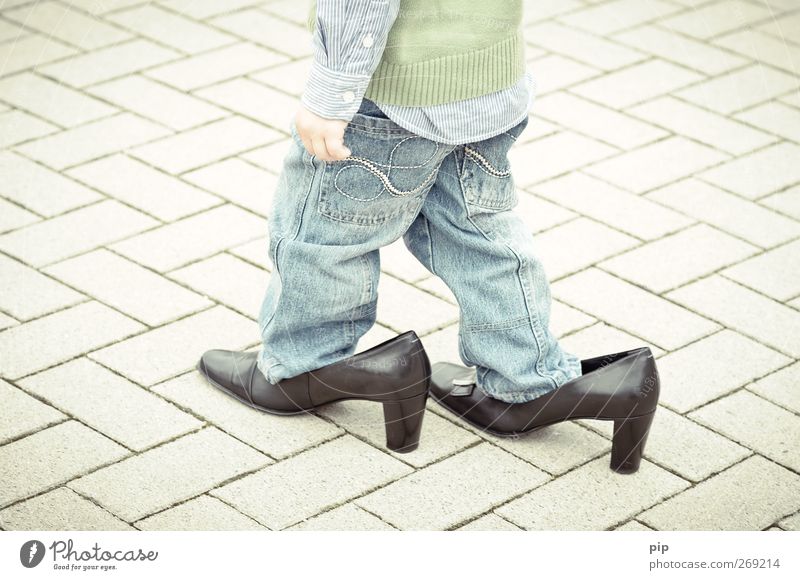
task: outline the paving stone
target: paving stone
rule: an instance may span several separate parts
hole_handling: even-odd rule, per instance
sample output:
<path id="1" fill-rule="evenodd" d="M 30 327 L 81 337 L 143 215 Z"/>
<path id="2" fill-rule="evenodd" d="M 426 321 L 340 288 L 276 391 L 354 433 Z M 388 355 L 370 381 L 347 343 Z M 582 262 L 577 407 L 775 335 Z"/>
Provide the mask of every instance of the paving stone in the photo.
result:
<path id="1" fill-rule="evenodd" d="M 264 271 L 228 254 L 219 254 L 211 258 L 190 265 L 170 273 L 170 277 L 219 302 L 251 318 L 256 319 L 269 281 L 269 274 Z"/>
<path id="2" fill-rule="evenodd" d="M 60 487 L 0 511 L 0 520 L 7 530 L 39 530 L 62 531 L 84 530 L 107 531 L 135 531 L 132 527 L 105 510 L 66 487 Z"/>
<path id="3" fill-rule="evenodd" d="M 741 390 L 709 404 L 691 413 L 689 417 L 750 448 L 784 466 L 797 471 L 800 464 L 800 454 L 796 442 L 800 437 L 800 417 L 773 404 L 746 390 Z"/>
<path id="4" fill-rule="evenodd" d="M 182 175 L 183 179 L 199 186 L 259 215 L 267 216 L 273 204 L 274 194 L 278 185 L 278 178 L 274 175 L 238 158 L 231 158 Z"/>
<path id="5" fill-rule="evenodd" d="M 784 519 L 780 522 L 780 526 L 784 529 L 788 531 L 800 531 L 800 512 L 789 517 Z"/>
<path id="6" fill-rule="evenodd" d="M 289 528 L 288 531 L 387 531 L 396 529 L 375 516 L 351 503 L 339 507 L 304 521 Z"/>
<path id="7" fill-rule="evenodd" d="M 563 92 L 559 92 L 537 100 L 534 109 L 535 113 L 559 124 L 591 137 L 624 149 L 631 149 L 666 136 L 667 132 L 607 108 Z"/>
<path id="8" fill-rule="evenodd" d="M 59 363 L 91 350 L 125 338 L 142 330 L 143 325 L 95 301 L 89 301 L 11 328 L 0 333 L 0 376 L 15 379 Z"/>
<path id="9" fill-rule="evenodd" d="M 676 90 L 687 85 L 703 80 L 701 75 L 686 68 L 658 59 L 653 59 L 585 82 L 570 89 L 573 93 L 613 108 L 624 108 Z"/>
<path id="10" fill-rule="evenodd" d="M 676 5 L 658 0 L 615 0 L 599 5 L 591 6 L 582 10 L 576 11 L 558 19 L 568 25 L 577 27 L 594 33 L 603 36 L 619 30 L 633 27 L 655 19 L 661 19 L 681 9 Z"/>
<path id="11" fill-rule="evenodd" d="M 106 200 L 46 221 L 36 223 L 0 236 L 0 250 L 12 255 L 33 266 L 43 266 L 96 248 L 122 238 L 135 234 L 156 224 L 155 220 L 139 212 L 129 208 L 113 200 Z"/>
<path id="12" fill-rule="evenodd" d="M 386 450 L 392 456 L 413 466 L 418 468 L 442 459 L 478 442 L 478 438 L 469 432 L 432 413 L 425 413 L 419 447 L 413 453 L 399 454 Z M 383 448 L 386 440 L 385 431 L 385 423 L 381 404 L 370 401 L 343 401 L 320 408 L 319 413 L 352 434 L 379 448 Z M 433 402 L 429 401 L 428 405 L 433 406 Z"/>
<path id="13" fill-rule="evenodd" d="M 489 441 L 552 475 L 560 475 L 611 450 L 611 442 L 571 421 L 565 421 L 531 433 L 517 439 L 495 437 L 483 432 L 482 436 Z"/>
<path id="14" fill-rule="evenodd" d="M 210 300 L 176 284 L 104 249 L 100 249 L 53 265 L 43 270 L 47 273 L 92 296 L 132 317 L 150 326 L 156 326 L 208 307 L 213 304 Z"/>
<path id="15" fill-rule="evenodd" d="M 4 233 L 12 230 L 17 229 L 36 222 L 40 220 L 38 216 L 14 204 L 10 203 L 4 199 L 0 198 L 0 233 Z"/>
<path id="16" fill-rule="evenodd" d="M 228 116 L 226 112 L 211 104 L 166 86 L 160 83 L 139 75 L 132 75 L 91 87 L 89 92 L 124 108 L 176 130 L 184 130 Z"/>
<path id="17" fill-rule="evenodd" d="M 763 397 L 798 413 L 800 413 L 800 391 L 795 386 L 800 383 L 800 361 L 791 365 L 783 368 L 751 384 L 747 388 Z"/>
<path id="18" fill-rule="evenodd" d="M 762 247 L 770 247 L 787 241 L 800 235 L 800 224 L 780 214 L 731 194 L 696 179 L 687 179 L 647 194 L 648 198 L 668 206 Z"/>
<path id="19" fill-rule="evenodd" d="M 559 301 L 551 299 L 550 329 L 556 336 L 560 337 L 573 332 L 587 327 L 596 322 L 596 319 L 578 310 Z"/>
<path id="20" fill-rule="evenodd" d="M 177 503 L 203 493 L 225 481 L 264 466 L 271 462 L 267 457 L 213 427 L 209 427 L 104 468 L 70 482 L 69 487 L 88 497 L 125 521 L 132 522 Z"/>
<path id="21" fill-rule="evenodd" d="M 210 493 L 272 529 L 282 529 L 297 523 L 328 508 L 338 505 L 368 491 L 410 473 L 411 468 L 376 449 L 350 436 L 346 435 L 280 462 L 214 490 Z"/>
<path id="22" fill-rule="evenodd" d="M 669 350 L 677 348 L 709 334 L 718 328 L 717 324 L 595 268 L 591 268 L 554 283 L 552 287 L 553 296 L 619 328 Z M 593 292 L 586 292 L 589 287 Z M 645 311 L 648 316 L 641 316 Z"/>
<path id="23" fill-rule="evenodd" d="M 55 172 L 12 152 L 0 152 L 0 173 L 4 177 L 0 184 L 0 195 L 46 217 L 51 217 L 101 199 L 101 195 Z"/>
<path id="24" fill-rule="evenodd" d="M 267 67 L 285 62 L 286 57 L 248 43 L 239 43 L 233 45 L 200 54 L 148 70 L 146 75 L 183 91 L 188 91 L 254 72 Z"/>
<path id="25" fill-rule="evenodd" d="M 261 72 L 248 75 L 252 79 L 272 87 L 299 98 L 305 90 L 306 84 L 306 80 L 310 74 L 313 61 L 312 57 L 291 61 L 287 63 L 271 67 Z"/>
<path id="26" fill-rule="evenodd" d="M 280 135 L 273 130 L 240 117 L 229 117 L 224 119 L 137 147 L 131 151 L 132 155 L 154 166 L 175 174 L 194 169 L 275 140 Z"/>
<path id="27" fill-rule="evenodd" d="M 609 454 L 606 454 L 498 508 L 496 512 L 504 518 L 525 529 L 536 530 L 604 530 L 615 526 L 688 486 L 688 482 L 645 460 L 637 473 L 622 476 L 609 469 Z M 587 498 L 586 489 L 591 489 L 591 494 Z"/>
<path id="28" fill-rule="evenodd" d="M 220 4 L 217 0 L 165 0 L 162 4 L 176 12 L 201 20 L 222 14 L 236 11 L 241 8 L 248 7 L 256 4 L 260 4 L 262 0 L 227 0 L 224 4 Z"/>
<path id="29" fill-rule="evenodd" d="M 474 520 L 471 522 L 456 529 L 456 531 L 520 531 L 520 528 L 493 513 L 490 513 Z"/>
<path id="30" fill-rule="evenodd" d="M 238 350 L 247 346 L 257 339 L 257 327 L 252 321 L 222 306 L 217 306 L 210 309 L 147 332 L 92 353 L 90 357 L 143 386 L 150 386 L 160 381 L 170 378 L 194 367 L 204 351 L 213 348 Z"/>
<path id="31" fill-rule="evenodd" d="M 548 53 L 541 57 L 530 61 L 530 68 L 536 71 L 537 86 L 536 91 L 537 95 L 545 95 L 580 82 L 600 74 L 599 70 L 561 55 Z M 534 113 L 538 115 L 540 101 L 536 101 L 533 108 Z"/>
<path id="32" fill-rule="evenodd" d="M 533 233 L 540 232 L 567 222 L 578 217 L 577 214 L 570 210 L 524 190 L 518 190 L 518 202 L 513 211 L 521 218 Z"/>
<path id="33" fill-rule="evenodd" d="M 584 32 L 553 22 L 546 22 L 525 28 L 528 38 L 533 40 L 534 44 L 555 53 L 570 57 L 581 62 L 603 70 L 609 71 L 626 66 L 644 59 L 645 55 L 635 50 L 588 33 Z"/>
<path id="34" fill-rule="evenodd" d="M 113 153 L 127 149 L 141 143 L 167 135 L 169 131 L 149 121 L 128 113 L 124 113 L 96 121 L 52 135 L 43 137 L 19 146 L 16 150 L 55 169 L 63 169 Z"/>
<path id="35" fill-rule="evenodd" d="M 800 142 L 800 112 L 796 108 L 785 105 L 775 100 L 735 115 L 737 118 L 750 124 L 795 142 Z"/>
<path id="36" fill-rule="evenodd" d="M 136 522 L 136 527 L 146 531 L 222 531 L 263 530 L 264 528 L 252 519 L 240 513 L 216 498 L 206 495 L 205 494 Z"/>
<path id="37" fill-rule="evenodd" d="M 284 133 L 289 134 L 294 115 L 301 104 L 298 99 L 251 80 L 243 78 L 238 78 L 197 91 L 196 94 L 210 101 L 244 116 L 261 122 Z M 269 102 L 269 107 L 263 104 Z"/>
<path id="38" fill-rule="evenodd" d="M 130 9 L 113 13 L 107 19 L 144 37 L 183 52 L 193 53 L 206 51 L 236 42 L 236 38 L 210 27 L 148 3 Z"/>
<path id="39" fill-rule="evenodd" d="M 752 337 L 780 351 L 795 357 L 800 356 L 800 335 L 795 330 L 800 327 L 800 313 L 723 277 L 716 274 L 670 292 L 666 297 L 744 334 Z"/>
<path id="40" fill-rule="evenodd" d="M 68 175 L 161 220 L 169 222 L 223 203 L 219 198 L 151 167 L 137 160 L 121 154 L 117 154 L 68 170 Z"/>
<path id="41" fill-rule="evenodd" d="M 785 301 L 800 294 L 800 240 L 792 242 L 766 252 L 723 270 L 722 274 L 779 301 Z"/>
<path id="42" fill-rule="evenodd" d="M 634 238 L 593 220 L 582 217 L 536 235 L 535 244 L 548 278 L 554 280 L 583 269 L 604 259 L 639 245 L 639 241 Z"/>
<path id="43" fill-rule="evenodd" d="M 800 25 L 800 16 L 797 12 L 787 15 L 772 19 L 757 27 L 759 30 L 777 37 L 784 40 L 790 40 L 796 44 L 800 43 L 800 28 L 797 27 Z M 789 4 L 792 8 L 793 3 Z"/>
<path id="44" fill-rule="evenodd" d="M 23 112 L 14 110 L 8 112 L 0 113 L 0 148 L 5 148 L 53 133 L 57 128 L 49 123 L 40 120 Z"/>
<path id="45" fill-rule="evenodd" d="M 578 355 L 583 359 L 648 346 L 655 357 L 661 356 L 665 351 L 639 338 L 601 322 L 598 322 L 560 339 L 560 343 L 563 348 Z"/>
<path id="46" fill-rule="evenodd" d="M 759 197 L 794 184 L 800 180 L 800 166 L 796 162 L 800 153 L 800 144 L 781 143 L 725 163 L 701 174 L 700 178 L 724 189 L 751 199 Z"/>
<path id="47" fill-rule="evenodd" d="M 712 76 L 717 75 L 742 66 L 748 63 L 745 59 L 703 42 L 699 42 L 674 31 L 664 29 L 651 25 L 633 28 L 614 35 L 613 39 L 638 50 L 648 52 L 662 58 Z"/>
<path id="48" fill-rule="evenodd" d="M 16 9 L 3 12 L 3 17 L 18 22 L 26 27 L 30 28 L 71 45 L 76 46 L 88 51 L 127 40 L 131 35 L 98 19 L 90 17 L 70 6 L 51 1 L 45 1 L 26 5 Z"/>
<path id="49" fill-rule="evenodd" d="M 305 26 L 297 26 L 286 21 L 256 9 L 248 9 L 215 18 L 210 22 L 215 26 L 278 52 L 286 54 L 291 57 L 296 58 L 310 55 L 313 51 L 312 45 L 309 41 L 309 32 Z"/>
<path id="50" fill-rule="evenodd" d="M 659 294 L 751 256 L 760 250 L 755 246 L 703 224 L 698 224 L 599 263 L 601 268 L 654 292 Z"/>
<path id="51" fill-rule="evenodd" d="M 740 54 L 745 55 L 756 61 L 766 63 L 790 73 L 796 73 L 796 68 L 800 60 L 800 47 L 787 42 L 783 39 L 778 39 L 755 30 L 749 29 L 744 29 L 714 40 L 715 44 Z"/>
<path id="52" fill-rule="evenodd" d="M 262 147 L 241 154 L 242 158 L 275 174 L 280 174 L 283 166 L 283 161 L 290 147 L 297 146 L 294 139 L 283 139 Z"/>
<path id="53" fill-rule="evenodd" d="M 381 266 L 381 271 L 391 274 L 393 276 L 409 283 L 416 283 L 432 275 L 422 264 L 407 248 L 402 238 L 384 247 L 380 248 Z"/>
<path id="54" fill-rule="evenodd" d="M 164 441 L 174 438 L 201 427 L 201 422 L 160 398 L 135 385 L 88 359 L 80 358 L 23 379 L 18 384 L 27 391 L 34 394 L 117 442 L 135 451 L 142 451 Z"/>
<path id="55" fill-rule="evenodd" d="M 263 234 L 267 226 L 264 219 L 228 204 L 210 210 L 135 236 L 113 245 L 111 249 L 139 263 L 161 272 L 168 271 L 209 256 Z M 4 238 L 0 237 L 0 248 Z"/>
<path id="56" fill-rule="evenodd" d="M 800 477 L 776 464 L 758 456 L 754 456 L 639 515 L 637 519 L 659 530 L 760 530 L 787 514 L 796 510 L 800 504 L 797 499 L 800 495 Z"/>
<path id="57" fill-rule="evenodd" d="M 0 41 L 14 40 L 18 40 L 27 35 L 29 32 L 16 25 L 4 20 L 0 20 Z"/>
<path id="58" fill-rule="evenodd" d="M 18 324 L 18 321 L 4 314 L 0 313 L 0 330 L 5 330 L 3 329 L 9 328 Z"/>
<path id="59" fill-rule="evenodd" d="M 43 74 L 77 88 L 81 88 L 136 72 L 178 58 L 180 53 L 143 39 L 136 39 L 131 41 L 112 45 L 104 48 L 72 57 L 40 68 Z"/>
<path id="60" fill-rule="evenodd" d="M 672 17 L 662 22 L 666 27 L 700 39 L 706 39 L 770 18 L 771 13 L 768 7 L 756 5 L 740 0 L 725 0 L 705 6 L 696 8 Z"/>
<path id="61" fill-rule="evenodd" d="M 627 523 L 614 529 L 614 531 L 625 531 L 648 532 L 652 532 L 652 529 L 634 520 L 632 520 Z"/>
<path id="62" fill-rule="evenodd" d="M 357 499 L 355 503 L 401 529 L 449 529 L 488 510 L 513 497 L 544 483 L 549 478 L 544 472 L 489 444 L 483 443 L 442 461 L 429 466 L 366 496 Z M 416 497 L 413 506 L 401 498 Z M 483 469 L 484 465 L 493 465 L 491 470 Z"/>
<path id="63" fill-rule="evenodd" d="M 626 192 L 592 177 L 578 172 L 574 172 L 554 180 L 542 183 L 533 188 L 536 193 L 596 220 L 612 226 L 617 229 L 645 240 L 653 240 L 689 225 L 693 220 L 640 196 Z"/>
<path id="64" fill-rule="evenodd" d="M 65 415 L 56 409 L 32 397 L 16 387 L 0 379 L 0 405 L 4 410 L 5 416 L 10 419 L 0 423 L 0 444 L 4 444 L 23 435 L 46 428 L 50 425 L 66 419 Z"/>
<path id="65" fill-rule="evenodd" d="M 686 177 L 725 160 L 727 155 L 679 136 L 674 136 L 662 141 L 645 146 L 590 166 L 585 171 L 592 175 L 635 193 L 641 193 Z"/>
<path id="66" fill-rule="evenodd" d="M 459 315 L 457 307 L 390 276 L 381 276 L 378 288 L 378 295 L 377 318 L 380 323 L 400 333 L 410 329 L 414 330 L 420 335 L 426 335 L 429 331 L 443 327 L 458 319 Z M 407 305 L 413 303 L 415 307 L 409 311 Z"/>
<path id="67" fill-rule="evenodd" d="M 775 137 L 739 122 L 684 102 L 670 96 L 666 96 L 628 109 L 629 113 L 674 132 L 734 155 L 740 155 L 776 142 Z"/>
<path id="68" fill-rule="evenodd" d="M 263 236 L 228 249 L 227 252 L 268 271 L 272 271 L 272 264 L 268 254 L 268 247 L 269 243 L 266 236 Z"/>
<path id="69" fill-rule="evenodd" d="M 676 96 L 722 114 L 728 114 L 772 99 L 797 87 L 797 80 L 793 77 L 763 64 L 753 64 L 753 65 L 718 76 L 676 92 Z"/>
<path id="70" fill-rule="evenodd" d="M 84 11 L 92 15 L 101 15 L 142 3 L 142 0 L 70 0 L 70 5 L 78 5 Z M 28 0 L 16 0 L 19 2 L 24 2 Z"/>
<path id="71" fill-rule="evenodd" d="M 660 401 L 680 413 L 684 413 L 741 387 L 756 378 L 761 377 L 790 362 L 789 358 L 771 349 L 728 329 L 723 330 L 681 349 L 672 352 L 657 360 L 662 382 Z"/>
<path id="72" fill-rule="evenodd" d="M 771 195 L 765 198 L 760 199 L 759 203 L 793 218 L 800 221 L 800 185 L 788 189 Z"/>
<path id="73" fill-rule="evenodd" d="M 572 133 L 564 132 L 514 147 L 509 151 L 509 158 L 514 176 L 515 183 L 521 187 L 526 187 L 535 183 L 567 173 L 593 162 L 607 157 L 615 153 L 616 149 L 589 138 Z M 530 159 L 536 159 L 538 163 L 530 163 Z M 563 155 L 564 151 L 569 151 L 570 155 Z"/>
<path id="74" fill-rule="evenodd" d="M 458 332 L 459 328 L 458 324 L 452 324 L 440 330 L 428 334 L 421 338 L 427 354 L 432 363 L 440 361 L 445 361 L 459 364 L 463 364 L 459 354 L 459 341 Z"/>
<path id="75" fill-rule="evenodd" d="M 28 69 L 37 69 L 50 62 L 76 54 L 77 50 L 50 37 L 37 34 L 33 34 L 18 39 L 12 42 L 6 42 L 0 45 L 0 62 L 4 62 L 0 77 Z"/>
<path id="76" fill-rule="evenodd" d="M 382 325 L 376 323 L 360 339 L 357 344 L 356 351 L 357 353 L 369 349 L 397 336 L 397 333 Z"/>
<path id="77" fill-rule="evenodd" d="M 0 475 L 4 484 L 0 489 L 0 507 L 22 500 L 68 481 L 79 475 L 120 459 L 128 454 L 124 448 L 109 439 L 77 422 L 66 421 L 0 447 Z"/>
<path id="78" fill-rule="evenodd" d="M 19 320 L 29 320 L 72 305 L 84 301 L 86 297 L 72 289 L 12 259 L 0 255 L 0 308 Z"/>
<path id="79" fill-rule="evenodd" d="M 198 372 L 192 371 L 153 387 L 153 391 L 198 416 L 203 418 L 239 440 L 276 459 L 283 459 L 342 434 L 342 429 L 310 413 L 289 417 L 273 415 L 259 411 L 227 395 L 212 385 Z"/>

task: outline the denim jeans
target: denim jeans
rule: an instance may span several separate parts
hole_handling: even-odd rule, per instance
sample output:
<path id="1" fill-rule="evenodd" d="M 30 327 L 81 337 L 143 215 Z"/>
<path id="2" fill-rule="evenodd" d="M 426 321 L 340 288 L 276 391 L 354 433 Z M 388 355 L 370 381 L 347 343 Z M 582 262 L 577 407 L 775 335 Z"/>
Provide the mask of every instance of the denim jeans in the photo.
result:
<path id="1" fill-rule="evenodd" d="M 293 143 L 286 156 L 269 219 L 269 253 L 274 269 L 258 316 L 262 343 L 257 366 L 272 383 L 330 364 L 353 354 L 358 341 L 375 323 L 380 269 L 379 249 L 402 237 L 409 251 L 432 273 L 440 277 L 452 291 L 460 308 L 459 353 L 465 365 L 476 367 L 477 386 L 490 396 L 508 402 L 527 402 L 582 374 L 579 358 L 563 350 L 549 329 L 551 295 L 543 267 L 534 252 L 533 236 L 515 211 L 517 196 L 506 152 L 527 125 L 527 121 L 491 139 L 463 145 L 444 145 L 413 134 L 391 121 L 373 102 L 366 100 L 345 130 L 345 143 L 353 154 L 343 161 L 326 163 L 307 153 L 292 126 Z"/>

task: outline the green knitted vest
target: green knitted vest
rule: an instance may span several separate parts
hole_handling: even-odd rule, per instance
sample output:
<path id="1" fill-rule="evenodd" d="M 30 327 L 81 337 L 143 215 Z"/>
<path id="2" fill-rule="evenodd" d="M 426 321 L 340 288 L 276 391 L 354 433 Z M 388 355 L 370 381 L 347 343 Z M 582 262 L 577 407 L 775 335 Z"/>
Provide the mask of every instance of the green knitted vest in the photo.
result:
<path id="1" fill-rule="evenodd" d="M 427 106 L 471 98 L 501 90 L 514 84 L 525 72 L 524 44 L 521 27 L 523 0 L 401 0 L 400 10 L 388 37 L 385 50 L 368 86 L 366 97 L 376 102 L 404 106 Z M 307 26 L 313 32 L 316 21 L 316 1 L 312 0 Z"/>

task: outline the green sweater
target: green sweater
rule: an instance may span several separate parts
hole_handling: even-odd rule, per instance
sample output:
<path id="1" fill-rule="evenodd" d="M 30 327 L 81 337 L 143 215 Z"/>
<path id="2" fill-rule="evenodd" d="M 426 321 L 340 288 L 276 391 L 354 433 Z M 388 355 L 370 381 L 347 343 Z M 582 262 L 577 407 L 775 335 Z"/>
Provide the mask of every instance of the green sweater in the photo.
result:
<path id="1" fill-rule="evenodd" d="M 400 10 L 388 37 L 382 57 L 372 77 L 365 96 L 373 101 L 400 106 L 428 106 L 476 97 L 501 90 L 515 84 L 525 72 L 524 47 L 521 26 L 523 8 L 521 0 L 401 0 Z M 313 32 L 316 20 L 316 4 L 313 0 L 308 21 L 309 29 Z"/>

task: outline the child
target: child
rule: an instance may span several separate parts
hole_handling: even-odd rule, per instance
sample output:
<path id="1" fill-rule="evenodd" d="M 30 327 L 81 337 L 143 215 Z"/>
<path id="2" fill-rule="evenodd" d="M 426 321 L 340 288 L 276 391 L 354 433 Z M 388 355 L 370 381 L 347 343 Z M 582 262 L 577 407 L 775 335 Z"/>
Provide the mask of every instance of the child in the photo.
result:
<path id="1" fill-rule="evenodd" d="M 448 0 L 317 0 L 309 18 L 315 49 L 312 69 L 292 131 L 294 143 L 286 158 L 269 223 L 273 275 L 259 314 L 263 350 L 247 358 L 220 354 L 203 368 L 227 379 L 224 389 L 239 389 L 241 399 L 254 403 L 253 387 L 261 393 L 263 410 L 276 409 L 275 394 L 280 388 L 281 410 L 315 408 L 326 386 L 341 396 L 327 395 L 326 403 L 353 395 L 365 399 L 370 387 L 352 393 L 351 365 L 341 365 L 376 320 L 379 249 L 402 237 L 408 249 L 429 271 L 445 280 L 460 306 L 459 351 L 463 362 L 477 371 L 454 365 L 439 367 L 448 380 L 435 382 L 439 401 L 469 385 L 464 400 L 477 395 L 476 404 L 520 409 L 582 375 L 581 360 L 562 349 L 549 328 L 551 295 L 527 225 L 514 212 L 517 196 L 506 153 L 526 127 L 534 83 L 526 72 L 521 24 L 523 0 Z M 256 387 L 230 386 L 234 363 Z M 383 368 L 371 377 L 374 390 L 392 373 Z M 472 414 L 469 420 L 488 429 L 487 418 Z M 386 363 L 388 341 L 374 354 Z M 327 369 L 325 386 L 318 381 L 319 369 Z M 575 399 L 564 399 L 562 406 L 574 408 Z M 317 388 L 316 402 L 306 394 Z"/>

